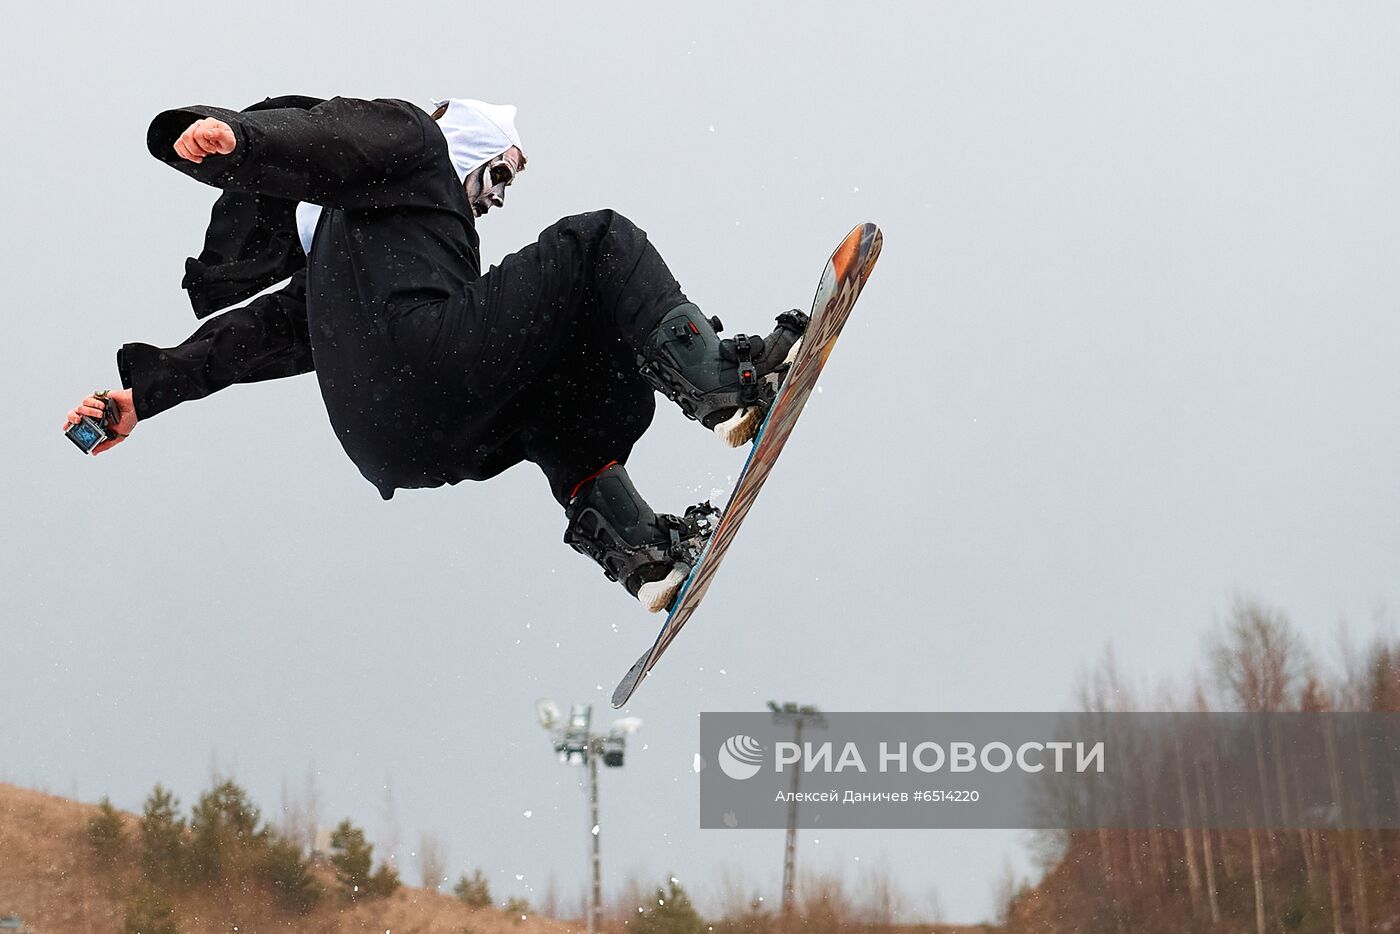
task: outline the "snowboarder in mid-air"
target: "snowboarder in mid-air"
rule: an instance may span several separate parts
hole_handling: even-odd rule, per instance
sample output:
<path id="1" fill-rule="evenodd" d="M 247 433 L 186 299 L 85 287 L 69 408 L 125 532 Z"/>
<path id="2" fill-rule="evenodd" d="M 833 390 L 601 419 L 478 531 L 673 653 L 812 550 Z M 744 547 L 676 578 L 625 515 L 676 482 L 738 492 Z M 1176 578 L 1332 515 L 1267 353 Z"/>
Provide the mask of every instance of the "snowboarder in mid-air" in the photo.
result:
<path id="1" fill-rule="evenodd" d="M 770 335 L 720 338 L 721 324 L 690 303 L 645 233 L 616 211 L 602 210 L 564 218 L 482 274 L 475 219 L 505 203 L 506 191 L 527 166 L 511 107 L 461 99 L 436 102 L 432 113 L 404 101 L 282 97 L 239 111 L 199 105 L 163 112 L 148 127 L 147 147 L 159 160 L 221 191 L 200 255 L 187 261 L 184 284 L 198 318 L 209 318 L 183 343 L 169 349 L 129 342 L 117 354 L 122 390 L 91 394 L 68 414 L 64 428 L 107 416 L 109 438 L 92 449 L 99 454 L 122 442 L 143 419 L 231 385 L 316 371 L 332 426 L 349 457 L 386 500 L 397 490 L 487 479 L 524 460 L 539 465 L 566 514 L 565 541 L 594 560 L 652 612 L 670 606 L 714 525 L 715 511 L 703 503 L 676 515 L 656 514 L 637 492 L 624 467 L 630 451 L 652 421 L 657 390 L 733 447 L 752 441 L 809 319 L 799 311 L 783 313 Z M 280 291 L 257 294 L 284 280 Z"/>

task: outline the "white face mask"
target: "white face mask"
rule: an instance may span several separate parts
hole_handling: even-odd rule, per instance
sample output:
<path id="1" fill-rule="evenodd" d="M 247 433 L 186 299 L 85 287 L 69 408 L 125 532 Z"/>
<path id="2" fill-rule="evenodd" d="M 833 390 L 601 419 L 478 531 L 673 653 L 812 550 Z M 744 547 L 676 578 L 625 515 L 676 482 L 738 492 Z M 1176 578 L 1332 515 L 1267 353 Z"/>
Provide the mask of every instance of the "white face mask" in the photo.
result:
<path id="1" fill-rule="evenodd" d="M 466 193 L 475 217 L 479 217 L 487 213 L 492 207 L 503 208 L 505 202 L 506 188 L 512 184 L 518 172 L 519 158 L 513 154 L 519 150 L 509 150 L 481 166 L 469 175 L 465 184 Z"/>

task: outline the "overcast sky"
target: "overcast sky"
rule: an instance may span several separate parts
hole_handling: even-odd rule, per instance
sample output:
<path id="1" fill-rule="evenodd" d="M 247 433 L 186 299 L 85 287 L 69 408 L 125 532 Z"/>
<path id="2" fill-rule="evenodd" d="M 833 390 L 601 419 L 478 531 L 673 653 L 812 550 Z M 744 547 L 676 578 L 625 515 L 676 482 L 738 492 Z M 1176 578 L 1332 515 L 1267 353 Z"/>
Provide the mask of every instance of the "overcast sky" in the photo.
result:
<path id="1" fill-rule="evenodd" d="M 764 329 L 778 311 L 808 304 L 826 254 L 853 224 L 872 219 L 885 230 L 886 250 L 813 400 L 700 613 L 626 711 L 645 720 L 625 768 L 602 776 L 605 885 L 677 875 L 710 908 L 725 869 L 776 898 L 782 833 L 699 831 L 694 757 L 700 710 L 753 710 L 772 697 L 839 710 L 1061 709 L 1073 702 L 1074 677 L 1111 643 L 1124 667 L 1149 679 L 1183 675 L 1237 593 L 1279 605 L 1317 643 L 1344 619 L 1365 632 L 1400 599 L 1400 319 L 1398 315 L 1400 14 L 1392 4 L 1198 3 L 704 3 L 679 4 L 26 4 L 8 11 L 0 48 L 4 294 L 9 355 L 0 377 L 5 446 L 0 579 L 0 778 L 134 809 L 157 780 L 191 802 L 217 764 L 275 812 L 281 785 L 317 773 L 326 823 L 350 815 L 384 845 L 397 824 L 406 876 L 417 881 L 410 845 L 426 830 L 447 841 L 452 872 L 483 866 L 497 893 L 539 897 L 552 877 L 570 906 L 583 888 L 587 834 L 580 771 L 556 764 L 532 711 L 536 697 L 594 704 L 606 724 L 610 689 L 653 636 L 656 625 L 561 541 L 564 517 L 530 464 L 490 482 L 379 498 L 338 448 L 311 377 L 237 388 L 158 416 L 113 454 L 85 461 L 57 431 L 63 413 L 87 391 L 113 385 L 120 342 L 177 343 L 196 325 L 179 285 L 184 257 L 198 252 L 214 194 L 147 156 L 144 128 L 158 110 L 195 102 L 241 107 L 267 96 L 472 97 L 515 103 L 530 170 L 481 227 L 484 260 L 493 263 L 563 214 L 613 206 L 647 229 L 692 299 L 735 331 Z M 949 919 L 985 918 L 1003 864 L 1027 865 L 1021 833 L 802 833 L 800 866 L 849 874 L 888 865 L 918 914 L 935 888 Z M 728 486 L 742 462 L 664 403 L 631 468 L 653 505 L 671 511 Z"/>

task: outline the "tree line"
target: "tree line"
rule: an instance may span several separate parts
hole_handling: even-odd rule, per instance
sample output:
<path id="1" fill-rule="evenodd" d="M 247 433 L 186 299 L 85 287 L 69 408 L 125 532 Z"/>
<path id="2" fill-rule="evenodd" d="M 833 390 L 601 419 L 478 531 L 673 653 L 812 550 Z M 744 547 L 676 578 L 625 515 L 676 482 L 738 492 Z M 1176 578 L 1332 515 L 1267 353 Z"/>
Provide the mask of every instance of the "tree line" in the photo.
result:
<path id="1" fill-rule="evenodd" d="M 1353 818 L 1331 827 L 1283 830 L 1256 821 L 1238 829 L 1171 829 L 1058 831 L 1039 834 L 1036 847 L 1046 876 L 1036 885 L 1008 883 L 1003 895 L 1006 934 L 1211 931 L 1376 934 L 1400 924 L 1400 831 L 1354 829 L 1367 823 Z M 1283 612 L 1251 600 L 1239 600 L 1209 642 L 1204 660 L 1183 688 L 1161 688 L 1149 695 L 1121 672 L 1110 653 L 1085 679 L 1079 692 L 1086 712 L 1171 711 L 1264 713 L 1400 712 L 1400 642 L 1383 635 L 1360 647 L 1343 638 L 1337 647 L 1338 665 L 1324 666 Z M 1128 794 L 1172 796 L 1178 811 L 1205 815 L 1222 797 L 1221 760 L 1229 753 L 1238 763 L 1243 750 L 1215 753 L 1188 748 L 1169 769 L 1146 766 Z M 1285 814 L 1301 806 L 1298 778 L 1283 757 L 1258 754 L 1246 781 L 1257 813 Z M 1350 802 L 1400 798 L 1400 776 L 1382 772 L 1332 788 L 1335 806 L 1346 811 Z"/>

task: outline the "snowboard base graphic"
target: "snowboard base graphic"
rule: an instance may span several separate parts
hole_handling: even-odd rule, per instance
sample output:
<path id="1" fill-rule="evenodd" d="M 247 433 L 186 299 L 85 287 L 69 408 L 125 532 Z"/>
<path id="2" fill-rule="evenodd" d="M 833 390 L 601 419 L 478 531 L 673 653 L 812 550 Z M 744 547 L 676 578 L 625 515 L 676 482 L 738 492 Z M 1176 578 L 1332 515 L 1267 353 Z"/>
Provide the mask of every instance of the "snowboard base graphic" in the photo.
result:
<path id="1" fill-rule="evenodd" d="M 829 259 L 818 286 L 807 331 L 754 442 L 729 501 L 710 538 L 680 592 L 653 645 L 632 666 L 612 694 L 612 706 L 623 707 L 698 608 L 743 521 L 773 467 L 816 384 L 818 378 L 881 251 L 883 237 L 877 226 L 868 222 L 851 230 Z"/>

